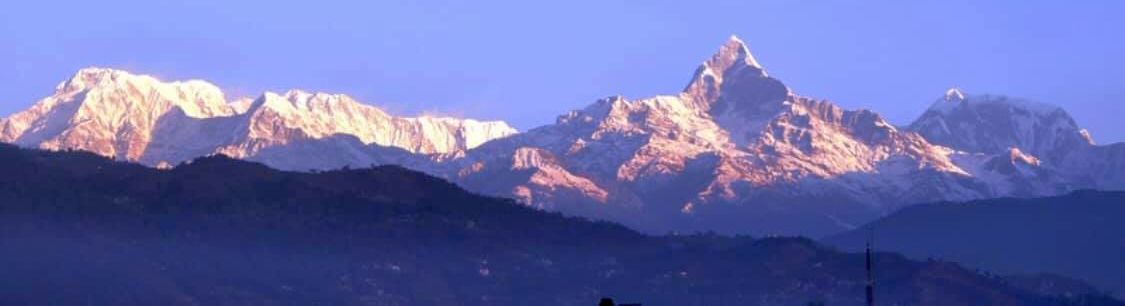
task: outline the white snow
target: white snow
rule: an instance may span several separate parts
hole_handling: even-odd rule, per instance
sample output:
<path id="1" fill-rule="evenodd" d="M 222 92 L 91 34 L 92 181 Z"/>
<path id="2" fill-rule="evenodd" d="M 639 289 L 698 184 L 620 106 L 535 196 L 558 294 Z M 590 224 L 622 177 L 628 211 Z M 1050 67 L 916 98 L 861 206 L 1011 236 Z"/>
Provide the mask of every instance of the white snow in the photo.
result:
<path id="1" fill-rule="evenodd" d="M 947 90 L 943 98 L 935 102 L 928 110 L 938 113 L 947 114 L 952 112 L 960 106 L 971 107 L 988 104 L 1005 105 L 1020 109 L 1027 110 L 1039 114 L 1049 114 L 1060 109 L 1056 106 L 1024 99 L 1013 98 L 1000 95 L 968 95 L 958 88 L 952 88 Z"/>
<path id="2" fill-rule="evenodd" d="M 954 87 L 908 128 L 898 129 L 873 111 L 844 109 L 830 102 L 797 95 L 767 74 L 740 39 L 732 36 L 716 54 L 702 64 L 682 93 L 633 100 L 613 96 L 559 116 L 555 123 L 520 133 L 503 122 L 430 116 L 398 117 L 344 95 L 295 90 L 228 102 L 217 87 L 202 81 L 169 82 L 109 69 L 84 69 L 31 108 L 0 121 L 0 140 L 51 149 L 76 148 L 156 165 L 166 165 L 215 152 L 264 162 L 272 166 L 299 170 L 376 163 L 398 163 L 450 179 L 475 192 L 512 197 L 538 207 L 565 209 L 565 204 L 612 209 L 670 204 L 671 210 L 690 215 L 714 205 L 788 210 L 786 199 L 819 199 L 831 203 L 853 201 L 877 211 L 901 203 L 1058 193 L 1060 186 L 1077 186 L 1081 180 L 1065 181 L 1096 165 L 1112 177 L 1117 163 L 1090 162 L 1121 152 L 1090 149 L 1090 137 L 1054 106 L 1001 96 L 969 95 Z M 840 219 L 848 214 L 824 212 L 834 223 L 846 225 L 865 220 Z"/>
<path id="3" fill-rule="evenodd" d="M 425 117 L 414 118 L 392 116 L 375 107 L 360 103 L 345 95 L 290 90 L 282 94 L 266 92 L 257 99 L 243 98 L 228 102 L 220 88 L 205 81 L 162 82 L 154 77 L 105 68 L 84 68 L 57 87 L 54 94 L 41 100 L 32 107 L 0 121 L 0 141 L 49 149 L 80 149 L 152 165 L 181 162 L 187 159 L 218 152 L 241 157 L 251 157 L 263 150 L 308 139 L 325 139 L 331 137 L 353 137 L 358 140 L 349 151 L 368 151 L 363 146 L 374 145 L 400 148 L 413 153 L 451 153 L 470 149 L 490 140 L 518 133 L 504 122 Z M 336 140 L 335 144 L 342 145 L 349 142 Z"/>
<path id="4" fill-rule="evenodd" d="M 995 95 L 966 95 L 962 92 L 954 89 L 949 92 L 918 119 L 910 125 L 909 130 L 921 133 L 931 141 L 971 152 L 1000 153 L 1011 147 L 1015 147 L 1040 157 L 1051 159 L 1061 158 L 1069 149 L 1092 145 L 1089 135 L 1076 125 L 1074 120 L 1059 107 L 1028 100 Z"/>

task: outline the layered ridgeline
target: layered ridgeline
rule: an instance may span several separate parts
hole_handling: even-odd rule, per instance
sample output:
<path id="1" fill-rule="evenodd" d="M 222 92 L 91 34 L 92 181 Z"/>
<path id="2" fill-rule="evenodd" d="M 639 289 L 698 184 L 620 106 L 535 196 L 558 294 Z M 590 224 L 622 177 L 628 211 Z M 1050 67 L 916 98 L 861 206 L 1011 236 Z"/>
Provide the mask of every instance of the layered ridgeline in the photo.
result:
<path id="1" fill-rule="evenodd" d="M 255 99 L 244 98 L 227 101 L 221 89 L 204 81 L 162 82 L 152 77 L 109 69 L 89 68 L 81 70 L 70 79 L 59 84 L 54 94 L 41 100 L 32 107 L 0 121 L 0 141 L 46 149 L 78 149 L 154 166 L 175 164 L 192 158 L 216 153 L 263 162 L 279 167 L 298 169 L 321 168 L 393 162 L 398 163 L 412 154 L 449 153 L 469 149 L 487 141 L 516 133 L 514 129 L 502 122 L 482 122 L 473 120 L 435 117 L 406 118 L 393 116 L 377 108 L 360 103 L 345 95 L 314 93 L 292 90 L 282 94 L 267 92 Z"/>
<path id="2" fill-rule="evenodd" d="M 1086 190 L 1053 197 L 1022 199 L 1009 198 L 980 200 L 962 203 L 941 203 L 917 205 L 901 210 L 855 230 L 828 238 L 826 242 L 851 251 L 862 250 L 874 232 L 877 249 L 898 252 L 917 259 L 934 258 L 954 261 L 973 267 L 1004 274 L 1056 273 L 1082 279 L 1120 296 L 1125 296 L 1125 234 L 1125 192 L 1103 192 Z"/>
<path id="3" fill-rule="evenodd" d="M 712 230 L 736 232 L 822 234 L 849 228 L 906 204 L 942 200 L 961 200 L 1007 196 L 1034 196 L 1059 194 L 1081 187 L 1122 188 L 1125 157 L 1119 149 L 1092 146 L 1065 112 L 1039 110 L 1040 106 L 1001 100 L 989 104 L 1003 105 L 1008 111 L 959 117 L 968 102 L 956 102 L 954 97 L 944 99 L 909 128 L 896 127 L 869 110 L 845 110 L 829 102 L 799 95 L 767 74 L 742 41 L 733 37 L 714 56 L 702 64 L 680 94 L 636 100 L 613 97 L 559 117 L 557 123 L 484 144 L 451 163 L 456 168 L 445 173 L 470 189 L 497 195 L 513 195 L 526 202 L 561 210 L 611 218 L 645 230 Z M 933 133 L 929 120 L 949 113 L 948 122 L 963 128 L 947 138 Z M 953 137 L 992 132 L 1004 141 L 979 140 L 999 147 L 969 146 Z M 1040 161 L 1043 147 L 1066 150 L 1068 158 Z M 1012 123 L 996 129 L 1024 129 L 1005 133 L 973 126 L 999 122 Z"/>
<path id="4" fill-rule="evenodd" d="M 0 303 L 15 305 L 59 304 L 138 305 L 593 305 L 603 296 L 646 305 L 805 305 L 811 301 L 832 305 L 863 305 L 864 255 L 839 253 L 806 239 L 725 237 L 709 235 L 657 237 L 643 235 L 619 225 L 572 218 L 532 209 L 509 200 L 474 195 L 440 179 L 394 166 L 313 173 L 283 172 L 253 163 L 216 156 L 197 159 L 165 171 L 111 160 L 85 152 L 50 152 L 0 145 L 0 253 Z M 1034 279 L 1008 279 L 974 273 L 949 262 L 918 262 L 887 252 L 874 256 L 875 297 L 884 305 L 1123 305 L 1107 297 L 1095 295 L 1083 284 L 1045 291 L 1020 284 L 1041 282 Z"/>
<path id="5" fill-rule="evenodd" d="M 305 170 L 387 163 L 400 164 L 451 180 L 475 192 L 514 198 L 537 207 L 617 221 L 650 232 L 713 230 L 738 233 L 824 235 L 849 229 L 910 203 L 1012 196 L 1022 197 L 1054 195 L 1080 188 L 1122 189 L 1125 185 L 1125 145 L 1095 146 L 1067 114 L 1053 107 L 987 96 L 967 96 L 953 90 L 909 127 L 897 127 L 870 110 L 845 110 L 830 102 L 799 95 L 766 72 L 742 41 L 733 37 L 701 65 L 681 93 L 636 100 L 613 96 L 563 115 L 555 123 L 517 134 L 502 124 L 457 120 L 423 123 L 423 119 L 394 118 L 340 96 L 294 92 L 229 103 L 209 103 L 190 94 L 115 85 L 112 71 L 78 78 L 82 89 L 63 83 L 58 94 L 2 123 L 2 140 L 38 148 L 77 148 L 156 165 L 216 152 L 261 162 L 280 169 Z M 188 87 L 177 83 L 157 86 Z"/>

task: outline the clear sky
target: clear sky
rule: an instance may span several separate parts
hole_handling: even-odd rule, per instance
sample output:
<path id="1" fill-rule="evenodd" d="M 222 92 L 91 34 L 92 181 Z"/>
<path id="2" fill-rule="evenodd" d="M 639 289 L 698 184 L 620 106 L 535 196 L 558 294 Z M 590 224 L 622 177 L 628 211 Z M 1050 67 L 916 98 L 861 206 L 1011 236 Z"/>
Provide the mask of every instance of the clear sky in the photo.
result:
<path id="1" fill-rule="evenodd" d="M 830 99 L 846 107 L 875 109 L 897 124 L 907 124 L 952 85 L 971 93 L 1009 94 L 1063 106 L 1102 143 L 1125 139 L 1125 1 L 972 1 L 968 0 L 938 1 L 622 1 L 600 0 L 537 1 L 259 1 L 207 0 L 176 1 L 142 0 L 56 1 L 31 0 L 0 3 L 0 116 L 28 107 L 81 67 L 92 66 L 119 68 L 171 80 L 194 78 L 215 82 L 231 96 L 255 96 L 262 91 L 294 88 L 347 94 L 397 114 L 433 113 L 509 121 L 522 130 L 552 122 L 559 113 L 584 106 L 601 97 L 619 94 L 634 98 L 677 92 L 686 84 L 695 68 L 732 33 L 742 38 L 765 68 L 800 94 Z"/>

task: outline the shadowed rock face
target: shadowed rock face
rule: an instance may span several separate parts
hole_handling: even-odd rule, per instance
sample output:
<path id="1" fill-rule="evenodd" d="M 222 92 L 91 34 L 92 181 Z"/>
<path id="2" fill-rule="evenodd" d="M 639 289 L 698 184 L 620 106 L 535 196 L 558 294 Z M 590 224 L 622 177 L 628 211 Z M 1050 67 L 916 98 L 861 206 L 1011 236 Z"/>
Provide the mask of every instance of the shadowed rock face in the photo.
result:
<path id="1" fill-rule="evenodd" d="M 5 304 L 223 305 L 270 304 L 293 305 L 586 305 L 606 296 L 653 305 L 681 305 L 690 303 L 796 305 L 819 300 L 831 305 L 859 305 L 862 301 L 863 255 L 838 253 L 801 238 L 757 239 L 708 235 L 649 237 L 615 224 L 578 219 L 531 209 L 508 200 L 474 195 L 440 179 L 394 166 L 313 173 L 283 172 L 258 164 L 217 156 L 198 159 L 165 171 L 110 160 L 84 152 L 47 152 L 0 145 L 0 223 L 0 274 L 0 300 Z M 919 262 L 880 252 L 876 257 L 876 295 L 881 303 L 920 305 L 1063 305 L 1074 300 L 1046 298 L 945 262 Z M 1104 297 L 1088 296 L 1089 305 L 1121 305 Z"/>

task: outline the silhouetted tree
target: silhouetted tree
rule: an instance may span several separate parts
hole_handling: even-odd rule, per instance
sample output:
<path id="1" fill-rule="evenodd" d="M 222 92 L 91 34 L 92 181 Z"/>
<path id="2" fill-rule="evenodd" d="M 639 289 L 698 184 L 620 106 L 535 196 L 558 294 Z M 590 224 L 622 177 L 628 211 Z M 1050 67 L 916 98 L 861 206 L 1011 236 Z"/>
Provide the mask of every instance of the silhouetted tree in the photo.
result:
<path id="1" fill-rule="evenodd" d="M 598 306 L 614 306 L 616 305 L 613 299 L 611 298 L 602 298 L 599 303 Z"/>

